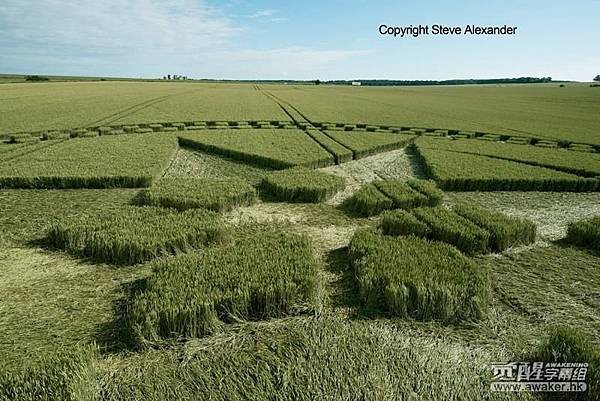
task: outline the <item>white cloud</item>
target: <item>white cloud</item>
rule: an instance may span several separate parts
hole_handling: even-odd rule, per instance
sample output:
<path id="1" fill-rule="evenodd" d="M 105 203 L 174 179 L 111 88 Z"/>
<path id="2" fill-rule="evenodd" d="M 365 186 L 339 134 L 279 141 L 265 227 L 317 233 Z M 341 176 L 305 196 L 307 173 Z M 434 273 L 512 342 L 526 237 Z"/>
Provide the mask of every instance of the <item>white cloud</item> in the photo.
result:
<path id="1" fill-rule="evenodd" d="M 264 10 L 260 10 L 252 14 L 248 15 L 248 18 L 252 18 L 253 19 L 258 18 L 271 17 L 276 14 L 277 14 L 278 11 L 274 9 L 266 9 Z"/>
<path id="2" fill-rule="evenodd" d="M 273 9 L 266 9 L 264 10 L 259 10 L 252 14 L 246 16 L 246 18 L 258 20 L 264 22 L 283 22 L 288 20 L 288 18 L 278 15 L 280 11 Z"/>
<path id="3" fill-rule="evenodd" d="M 286 76 L 293 78 L 310 78 L 317 75 L 324 76 L 329 68 L 345 69 L 348 62 L 358 60 L 370 52 L 363 50 L 319 49 L 298 46 L 269 49 L 249 49 L 243 47 L 243 35 L 249 32 L 222 11 L 213 9 L 200 0 L 132 0 L 124 2 L 117 0 L 31 0 L 27 2 L 20 0 L 0 0 L 0 71 L 14 73 L 71 75 L 155 77 L 174 73 L 197 77 L 232 78 L 280 78 Z M 281 19 L 276 10 L 261 10 L 252 15 L 264 20 Z"/>
<path id="4" fill-rule="evenodd" d="M 222 43 L 240 30 L 228 19 L 198 0 L 131 0 L 127 1 L 113 0 L 33 0 L 25 2 L 21 0 L 1 0 L 0 5 L 0 44 L 4 52 L 19 51 L 37 52 L 58 51 L 65 55 L 86 53 L 91 54 L 99 53 L 108 54 L 136 52 L 151 52 L 155 50 L 167 53 L 209 48 Z"/>

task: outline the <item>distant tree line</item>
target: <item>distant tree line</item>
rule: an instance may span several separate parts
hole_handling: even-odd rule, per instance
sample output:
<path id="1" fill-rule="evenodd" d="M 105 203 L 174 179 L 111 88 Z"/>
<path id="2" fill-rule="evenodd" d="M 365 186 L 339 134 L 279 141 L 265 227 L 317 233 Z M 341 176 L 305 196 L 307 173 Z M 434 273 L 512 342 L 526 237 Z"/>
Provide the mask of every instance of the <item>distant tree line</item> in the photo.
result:
<path id="1" fill-rule="evenodd" d="M 317 85 L 352 85 L 353 82 L 360 82 L 362 86 L 420 86 L 443 85 L 457 85 L 480 84 L 509 84 L 532 83 L 546 83 L 553 82 L 552 77 L 544 77 L 540 78 L 532 77 L 522 77 L 518 78 L 480 79 L 431 80 L 386 80 L 382 79 L 352 80 L 332 80 L 326 81 L 318 79 L 312 80 L 237 80 L 215 79 L 197 79 L 201 82 L 228 82 L 251 83 L 294 84 Z"/>
<path id="2" fill-rule="evenodd" d="M 165 80 L 188 80 L 188 78 L 189 77 L 180 75 L 174 74 L 172 76 L 169 74 L 165 76 L 164 75 L 162 79 Z"/>
<path id="3" fill-rule="evenodd" d="M 538 78 L 532 77 L 522 77 L 518 78 L 481 79 L 466 79 L 444 80 L 440 81 L 436 80 L 381 80 L 377 79 L 373 80 L 356 80 L 360 81 L 362 86 L 421 86 L 444 85 L 457 85 L 480 84 L 511 84 L 534 83 L 545 83 L 552 82 L 552 77 L 546 77 Z M 354 81 L 342 80 L 334 80 L 332 81 L 325 81 L 322 83 L 337 85 L 349 85 Z"/>
<path id="4" fill-rule="evenodd" d="M 37 75 L 28 75 L 26 76 L 25 77 L 25 81 L 38 82 L 49 81 L 49 78 Z"/>

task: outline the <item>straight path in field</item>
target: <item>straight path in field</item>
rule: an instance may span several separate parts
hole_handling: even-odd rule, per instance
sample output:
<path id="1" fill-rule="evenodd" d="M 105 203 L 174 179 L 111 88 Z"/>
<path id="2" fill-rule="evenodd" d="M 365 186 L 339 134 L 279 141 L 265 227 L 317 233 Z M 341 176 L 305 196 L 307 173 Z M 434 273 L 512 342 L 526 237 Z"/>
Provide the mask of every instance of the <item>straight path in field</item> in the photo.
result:
<path id="1" fill-rule="evenodd" d="M 175 95 L 166 95 L 164 96 L 160 96 L 140 102 L 117 112 L 111 114 L 92 122 L 87 125 L 89 126 L 93 126 L 105 124 L 108 125 L 113 122 L 121 118 L 126 117 L 153 105 L 164 101 Z"/>
<path id="2" fill-rule="evenodd" d="M 322 143 L 317 140 L 313 135 L 309 134 L 308 129 L 311 129 L 319 132 L 341 148 L 347 150 L 349 153 L 353 151 L 333 138 L 325 132 L 315 127 L 310 120 L 291 104 L 279 98 L 270 92 L 264 91 L 262 93 L 277 104 L 292 120 L 297 125 L 303 125 L 307 128 L 301 128 L 311 139 L 333 156 L 337 164 L 341 164 L 338 160 L 337 154 L 335 154 Z M 256 89 L 260 91 L 260 87 L 256 86 Z"/>
<path id="3" fill-rule="evenodd" d="M 364 87 L 299 85 L 291 87 L 273 87 L 272 91 L 281 99 L 291 103 L 311 119 L 317 121 L 333 121 L 342 116 L 350 123 L 356 123 L 421 126 L 478 131 L 490 131 L 500 134 L 523 135 L 586 143 L 598 144 L 600 140 L 598 128 L 599 116 L 596 111 L 600 100 L 600 91 L 581 85 L 574 85 L 567 88 L 546 85 L 500 86 L 413 87 Z"/>

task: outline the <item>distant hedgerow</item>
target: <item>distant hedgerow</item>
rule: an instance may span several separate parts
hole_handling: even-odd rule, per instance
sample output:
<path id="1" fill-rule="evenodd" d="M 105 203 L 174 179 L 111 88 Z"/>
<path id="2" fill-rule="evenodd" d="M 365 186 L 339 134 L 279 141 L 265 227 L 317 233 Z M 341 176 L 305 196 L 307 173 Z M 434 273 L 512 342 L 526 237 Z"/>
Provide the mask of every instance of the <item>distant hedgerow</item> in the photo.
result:
<path id="1" fill-rule="evenodd" d="M 49 81 L 49 78 L 44 76 L 34 75 L 28 75 L 24 77 L 25 81 L 34 82 L 44 82 Z"/>

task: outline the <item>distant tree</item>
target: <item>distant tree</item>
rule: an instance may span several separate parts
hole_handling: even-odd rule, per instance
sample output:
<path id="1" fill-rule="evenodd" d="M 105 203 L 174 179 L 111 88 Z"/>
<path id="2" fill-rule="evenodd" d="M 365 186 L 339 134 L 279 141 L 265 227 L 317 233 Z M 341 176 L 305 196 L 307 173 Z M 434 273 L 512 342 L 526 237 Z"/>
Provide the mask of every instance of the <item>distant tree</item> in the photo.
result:
<path id="1" fill-rule="evenodd" d="M 28 81 L 36 82 L 47 81 L 49 80 L 49 78 L 41 76 L 35 75 L 29 75 L 25 77 L 25 80 Z"/>
<path id="2" fill-rule="evenodd" d="M 171 75 L 169 73 L 167 76 L 168 81 L 169 80 L 171 79 Z"/>
<path id="3" fill-rule="evenodd" d="M 592 80 L 599 82 L 600 82 L 600 75 L 598 75 Z"/>
<path id="4" fill-rule="evenodd" d="M 318 79 L 316 80 L 315 80 L 314 84 L 316 85 L 320 85 L 321 81 Z"/>

